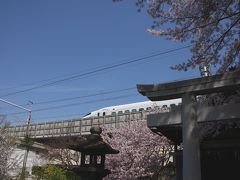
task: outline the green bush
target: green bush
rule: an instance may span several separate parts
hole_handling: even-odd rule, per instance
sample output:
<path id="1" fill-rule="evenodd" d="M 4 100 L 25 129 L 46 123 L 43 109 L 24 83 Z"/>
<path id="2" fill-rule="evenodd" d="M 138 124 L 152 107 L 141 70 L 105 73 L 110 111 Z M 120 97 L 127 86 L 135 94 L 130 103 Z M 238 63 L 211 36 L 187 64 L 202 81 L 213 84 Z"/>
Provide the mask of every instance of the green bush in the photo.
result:
<path id="1" fill-rule="evenodd" d="M 37 180 L 41 179 L 42 177 L 43 179 L 43 170 L 44 172 L 43 167 L 37 166 L 33 166 L 32 169 L 32 175 L 36 176 L 37 178 Z"/>
<path id="2" fill-rule="evenodd" d="M 65 170 L 55 165 L 46 165 L 41 167 L 39 166 L 33 166 L 32 169 L 32 174 L 36 176 L 37 180 L 43 179 L 44 180 L 82 180 L 76 174 L 70 171 Z"/>
<path id="3" fill-rule="evenodd" d="M 54 165 L 47 165 L 44 169 L 43 178 L 47 180 L 67 180 L 66 174 L 65 170 L 61 169 L 61 168 Z"/>

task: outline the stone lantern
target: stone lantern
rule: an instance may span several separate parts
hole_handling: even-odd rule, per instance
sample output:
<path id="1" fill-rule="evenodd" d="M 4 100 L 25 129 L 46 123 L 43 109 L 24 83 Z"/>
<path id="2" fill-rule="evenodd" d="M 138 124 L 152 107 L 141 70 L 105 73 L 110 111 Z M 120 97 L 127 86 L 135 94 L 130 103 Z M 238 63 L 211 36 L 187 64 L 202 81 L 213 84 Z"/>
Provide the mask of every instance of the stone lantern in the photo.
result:
<path id="1" fill-rule="evenodd" d="M 90 129 L 91 135 L 87 138 L 87 142 L 85 145 L 81 146 L 73 146 L 69 148 L 72 149 L 76 151 L 81 152 L 81 165 L 77 167 L 75 167 L 71 170 L 73 171 L 77 174 L 84 180 L 100 180 L 104 177 L 111 173 L 111 171 L 107 169 L 105 169 L 105 155 L 108 154 L 115 154 L 119 153 L 119 151 L 114 149 L 108 144 L 104 142 L 100 135 L 102 131 L 103 130 L 99 127 L 93 127 Z"/>

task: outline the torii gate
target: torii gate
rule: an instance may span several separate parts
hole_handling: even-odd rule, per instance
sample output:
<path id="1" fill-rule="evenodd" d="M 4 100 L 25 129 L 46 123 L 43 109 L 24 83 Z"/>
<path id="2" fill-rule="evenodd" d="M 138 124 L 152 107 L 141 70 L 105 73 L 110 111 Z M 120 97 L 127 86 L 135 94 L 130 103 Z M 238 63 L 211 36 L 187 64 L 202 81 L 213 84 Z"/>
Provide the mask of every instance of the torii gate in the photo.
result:
<path id="1" fill-rule="evenodd" d="M 183 180 L 201 180 L 200 148 L 199 140 L 198 125 L 198 121 L 203 117 L 197 116 L 196 99 L 196 95 L 201 95 L 231 90 L 232 91 L 240 89 L 240 71 L 236 71 L 234 72 L 229 72 L 222 75 L 217 75 L 187 80 L 161 84 L 141 85 L 137 85 L 137 89 L 142 95 L 147 96 L 150 100 L 155 101 L 166 100 L 178 98 L 182 98 L 182 106 L 181 111 L 178 115 L 174 114 L 168 115 L 167 119 L 167 123 L 171 125 L 171 121 L 175 121 L 173 124 L 180 120 L 182 124 L 183 155 Z M 238 109 L 240 109 L 240 104 L 234 106 L 235 112 L 226 112 L 224 117 L 217 117 L 220 118 L 230 118 L 240 119 L 240 113 Z M 164 125 L 165 122 L 161 122 L 161 117 L 163 121 L 163 116 L 159 115 L 158 119 L 147 118 L 150 124 L 152 123 Z M 208 109 L 204 109 L 206 113 L 209 113 L 207 117 L 216 117 L 214 111 L 208 111 Z M 165 117 L 164 117 L 166 122 L 166 115 Z"/>

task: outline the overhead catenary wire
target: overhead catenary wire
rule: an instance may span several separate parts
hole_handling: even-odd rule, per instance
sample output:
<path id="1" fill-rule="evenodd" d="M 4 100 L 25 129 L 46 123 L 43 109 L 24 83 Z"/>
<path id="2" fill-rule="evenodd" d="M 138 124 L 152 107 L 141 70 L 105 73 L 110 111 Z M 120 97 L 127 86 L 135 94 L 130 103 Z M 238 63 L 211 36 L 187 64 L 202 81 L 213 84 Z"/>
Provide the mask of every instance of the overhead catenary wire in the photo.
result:
<path id="1" fill-rule="evenodd" d="M 51 81 L 63 78 L 64 77 L 76 75 L 80 73 L 82 73 L 86 71 L 88 71 L 99 68 L 103 67 L 104 66 L 99 66 L 99 67 L 84 69 L 86 70 L 82 70 L 79 72 L 72 73 L 63 75 L 56 76 L 54 77 L 41 80 L 30 83 L 28 83 L 16 86 L 8 87 L 4 88 L 0 88 L 0 91 L 4 91 L 12 89 L 18 89 L 22 87 L 28 86 L 28 87 L 36 85 L 37 87 L 37 84 L 50 82 Z M 93 75 L 88 75 L 91 76 Z"/>
<path id="2" fill-rule="evenodd" d="M 94 97 L 103 95 L 107 95 L 116 93 L 129 91 L 134 90 L 136 90 L 136 87 L 128 87 L 128 88 L 113 90 L 103 91 L 98 93 L 94 93 L 80 96 L 77 96 L 65 98 L 56 99 L 44 101 L 34 102 L 34 105 L 38 105 L 54 103 L 68 101 L 80 99 L 84 99 Z M 5 107 L 0 107 L 3 108 Z M 24 106 L 23 104 L 22 106 Z"/>
<path id="3" fill-rule="evenodd" d="M 63 105 L 49 107 L 32 110 L 33 114 L 35 112 L 46 111 L 55 109 L 59 109 L 69 107 L 81 105 L 86 104 L 99 102 L 108 101 L 119 99 L 131 97 L 136 96 L 136 94 L 129 94 L 127 95 L 123 95 L 114 97 L 106 98 L 95 100 L 88 101 L 75 103 Z M 20 112 L 11 113 L 5 114 L 8 116 L 12 115 L 16 115 L 26 113 L 22 111 Z"/>
<path id="4" fill-rule="evenodd" d="M 133 94 L 129 95 L 123 95 L 115 97 L 106 98 L 104 99 L 93 100 L 82 102 L 75 103 L 63 105 L 57 106 L 52 106 L 44 108 L 32 110 L 34 112 L 44 111 L 49 110 L 61 108 L 75 106 L 98 102 L 103 101 L 115 100 L 116 99 L 125 98 L 133 96 L 136 96 L 136 94 Z M 55 102 L 57 102 L 71 100 L 78 98 L 85 98 L 97 96 L 102 95 L 110 94 L 118 92 L 128 91 L 131 90 L 136 89 L 136 87 L 130 87 L 128 88 L 121 89 L 115 90 L 111 90 L 98 93 L 94 94 L 91 94 L 83 96 L 74 97 L 59 99 L 52 100 L 48 101 L 43 101 L 35 104 L 37 104 L 37 105 L 41 104 L 45 104 Z M 15 112 L 11 113 L 7 113 L 3 114 L 6 115 L 10 116 L 20 114 L 24 114 L 24 112 L 18 112 L 14 113 Z M 177 81 L 178 80 L 174 80 L 173 82 Z"/>
<path id="5" fill-rule="evenodd" d="M 130 87 L 128 88 L 116 90 L 110 90 L 104 91 L 97 93 L 89 94 L 81 96 L 77 96 L 73 97 L 63 98 L 50 100 L 37 102 L 34 102 L 34 105 L 38 105 L 51 103 L 55 103 L 59 102 L 68 101 L 79 99 L 84 99 L 90 97 L 98 96 L 101 95 L 105 95 L 114 93 L 124 91 L 132 90 L 136 90 L 136 87 Z M 8 107 L 1 106 L 1 108 L 6 108 Z M 22 106 L 26 106 L 26 104 L 22 104 Z M 55 78 L 57 77 L 53 78 L 51 79 L 57 79 Z M 141 64 L 144 63 L 146 62 L 142 62 Z M 97 74 L 93 74 L 92 76 L 95 75 Z M 51 80 L 49 79 L 45 81 Z M 150 62 L 149 60 L 148 62 Z M 43 79 L 42 81 L 44 81 Z M 112 70 L 113 72 L 113 69 Z"/>
<path id="6" fill-rule="evenodd" d="M 131 87 L 127 88 L 116 90 L 105 91 L 97 93 L 89 94 L 88 95 L 78 96 L 66 98 L 56 99 L 54 100 L 44 101 L 33 103 L 36 105 L 44 104 L 53 103 L 67 101 L 79 99 L 82 99 L 92 97 L 103 95 L 105 95 L 121 92 L 133 90 L 136 90 L 136 87 Z"/>
<path id="7" fill-rule="evenodd" d="M 168 50 L 150 55 L 134 59 L 128 61 L 122 62 L 116 64 L 105 66 L 86 72 L 78 74 L 64 78 L 58 80 L 43 84 L 35 86 L 21 90 L 5 94 L 0 96 L 0 97 L 4 97 L 13 95 L 25 92 L 31 91 L 37 89 L 55 85 L 66 81 L 77 79 L 81 77 L 85 77 L 86 76 L 95 74 L 101 72 L 119 67 L 123 67 L 123 66 L 138 62 L 155 57 L 166 54 L 181 50 L 191 47 L 193 45 L 188 45 L 177 48 Z"/>
<path id="8" fill-rule="evenodd" d="M 93 71 L 88 72 L 80 74 L 79 74 L 75 76 L 66 77 L 69 79 L 63 79 L 52 82 L 49 82 L 53 85 L 55 85 L 51 83 L 60 83 L 60 81 L 65 82 L 63 81 L 72 80 L 70 79 L 69 78 L 74 78 L 72 79 L 83 77 L 96 75 L 96 73 L 100 73 L 105 71 L 108 70 L 114 70 L 114 68 L 120 67 L 120 68 L 125 65 L 128 65 L 135 62 L 140 62 L 140 60 L 143 64 L 145 62 L 142 60 L 149 59 L 152 57 L 156 57 L 162 54 L 166 54 L 190 47 L 191 46 L 186 46 L 184 47 L 183 47 L 166 51 L 159 54 L 159 53 L 146 56 L 132 60 L 121 63 L 115 64 L 108 66 L 103 67 L 98 69 L 96 69 Z M 100 92 L 102 93 L 97 93 L 95 94 L 76 97 L 65 98 L 52 100 L 48 101 L 36 102 L 36 104 L 44 104 L 58 102 L 71 100 L 77 98 L 82 98 L 107 94 L 108 92 Z M 48 107 L 50 108 L 35 109 L 38 111 L 42 111 L 50 109 L 50 111 L 52 107 Z M 53 109 L 62 108 L 65 106 L 66 107 L 68 107 L 68 105 L 63 105 L 60 107 L 54 106 Z M 37 90 L 37 87 L 45 85 L 45 87 L 48 86 L 49 83 L 48 83 L 37 86 L 35 86 Z M 21 92 L 23 91 L 18 92 L 17 91 L 13 94 L 17 94 Z M 113 93 L 114 92 L 110 91 L 109 90 L 109 94 Z M 85 103 L 92 103 L 88 101 L 89 102 L 82 102 Z M 24 92 L 26 92 L 27 89 L 25 89 Z M 105 100 L 100 100 L 103 101 L 107 101 Z M 79 103 L 74 103 L 74 104 L 78 104 Z M 93 103 L 96 102 L 95 100 Z M 147 61 L 150 62 L 150 61 L 151 60 Z M 31 89 L 35 87 L 30 88 Z M 72 105 L 74 105 L 73 104 L 69 104 Z M 131 88 L 134 89 L 136 88 Z M 49 86 L 51 86 L 50 84 Z M 116 97 L 115 99 L 117 99 Z M 17 114 L 19 114 L 18 112 Z M 86 74 L 87 73 L 89 74 Z M 87 75 L 84 75 L 85 74 Z"/>
<path id="9" fill-rule="evenodd" d="M 108 101 L 117 99 L 130 97 L 132 96 L 136 96 L 136 94 L 132 94 L 130 95 L 122 95 L 120 96 L 107 98 L 103 99 L 93 100 L 82 102 L 57 106 L 52 106 L 44 108 L 32 110 L 33 112 L 37 112 L 49 110 L 62 108 L 67 107 L 69 107 L 81 105 L 92 103 L 94 103 L 102 101 Z M 48 101 L 43 101 L 35 104 L 44 104 L 48 103 L 57 102 L 63 101 L 70 100 L 77 98 L 84 98 L 96 96 L 101 95 L 109 94 L 119 92 L 127 91 L 132 90 L 137 88 L 135 87 L 131 87 L 122 89 L 115 90 L 111 90 L 98 93 L 94 94 L 90 94 L 88 95 L 75 97 L 59 99 L 52 100 Z M 24 112 L 18 112 L 14 113 L 14 112 L 12 113 L 6 113 L 5 115 L 11 116 L 13 115 L 24 114 Z M 172 81 L 175 82 L 176 80 Z"/>

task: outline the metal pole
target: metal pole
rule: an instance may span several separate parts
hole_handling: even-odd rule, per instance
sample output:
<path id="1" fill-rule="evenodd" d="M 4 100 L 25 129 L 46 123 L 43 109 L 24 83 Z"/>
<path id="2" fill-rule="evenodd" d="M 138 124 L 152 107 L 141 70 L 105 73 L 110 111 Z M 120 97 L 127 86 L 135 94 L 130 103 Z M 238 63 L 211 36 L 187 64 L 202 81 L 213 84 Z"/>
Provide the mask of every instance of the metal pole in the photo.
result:
<path id="1" fill-rule="evenodd" d="M 31 119 L 31 114 L 32 110 L 30 109 L 28 109 L 20 105 L 18 105 L 12 102 L 5 100 L 1 98 L 0 97 L 0 101 L 1 101 L 10 105 L 24 110 L 29 112 L 28 120 L 27 124 L 26 137 L 28 141 L 29 139 L 29 130 Z M 26 151 L 24 155 L 23 164 L 21 178 L 23 180 L 25 180 L 25 175 L 26 165 L 28 156 L 29 148 L 30 150 L 29 144 L 27 144 Z"/>
<path id="2" fill-rule="evenodd" d="M 31 121 L 31 111 L 29 111 L 29 115 L 27 125 L 26 135 L 25 137 L 27 141 L 25 155 L 24 153 L 23 165 L 22 169 L 21 178 L 19 179 L 24 180 L 25 180 L 26 167 L 28 155 L 30 149 L 29 140 L 29 129 Z"/>

